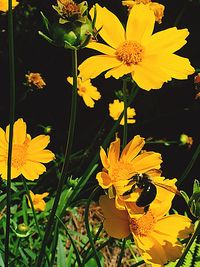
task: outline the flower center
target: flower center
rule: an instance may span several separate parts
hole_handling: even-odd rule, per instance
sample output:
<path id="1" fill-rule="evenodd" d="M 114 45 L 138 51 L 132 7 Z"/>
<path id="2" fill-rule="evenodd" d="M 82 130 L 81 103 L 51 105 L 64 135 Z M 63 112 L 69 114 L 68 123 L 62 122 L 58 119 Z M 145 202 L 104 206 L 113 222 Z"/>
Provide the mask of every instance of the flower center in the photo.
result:
<path id="1" fill-rule="evenodd" d="M 135 0 L 136 4 L 140 4 L 141 3 L 146 4 L 151 2 L 151 0 Z"/>
<path id="2" fill-rule="evenodd" d="M 133 64 L 135 65 L 142 61 L 144 54 L 144 49 L 138 42 L 132 41 L 125 41 L 118 47 L 115 53 L 118 60 L 122 61 L 124 64 L 129 65 Z"/>
<path id="3" fill-rule="evenodd" d="M 148 212 L 138 219 L 135 219 L 131 218 L 130 221 L 130 226 L 131 232 L 132 232 L 136 235 L 143 236 L 147 236 L 149 232 L 153 230 L 156 223 L 156 219 L 155 217 L 150 210 Z"/>
<path id="4" fill-rule="evenodd" d="M 13 145 L 12 156 L 12 167 L 19 169 L 21 167 L 26 163 L 27 147 L 28 146 L 23 144 L 21 145 L 15 144 Z"/>

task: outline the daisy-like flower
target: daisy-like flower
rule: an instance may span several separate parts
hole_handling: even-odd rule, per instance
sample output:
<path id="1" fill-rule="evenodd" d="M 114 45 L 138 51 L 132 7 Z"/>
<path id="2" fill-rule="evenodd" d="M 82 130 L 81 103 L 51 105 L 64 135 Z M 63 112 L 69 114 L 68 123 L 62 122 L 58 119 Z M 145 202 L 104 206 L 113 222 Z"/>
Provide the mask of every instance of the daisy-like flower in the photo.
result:
<path id="1" fill-rule="evenodd" d="M 0 11 L 5 12 L 9 11 L 8 10 L 8 0 L 0 0 Z M 12 0 L 12 7 L 13 9 L 20 3 L 16 1 L 17 0 Z"/>
<path id="2" fill-rule="evenodd" d="M 162 21 L 163 15 L 164 17 L 164 11 L 165 7 L 163 5 L 156 2 L 152 2 L 151 0 L 132 0 L 128 1 L 122 1 L 122 5 L 127 6 L 129 9 L 130 10 L 133 6 L 137 4 L 142 4 L 140 3 L 148 5 L 150 9 L 154 12 L 155 18 L 155 20 L 159 23 L 163 22 Z"/>
<path id="3" fill-rule="evenodd" d="M 104 227 L 107 233 L 112 237 L 121 239 L 127 237 L 128 237 L 131 233 L 140 253 L 145 262 L 155 267 L 161 267 L 169 261 L 174 261 L 180 257 L 183 250 L 183 246 L 177 238 L 185 239 L 193 232 L 193 225 L 190 219 L 184 216 L 176 214 L 170 215 L 166 215 L 171 207 L 169 200 L 165 201 L 158 205 L 153 203 L 147 213 L 144 213 L 139 216 L 133 212 L 131 215 L 126 209 L 124 211 L 116 209 L 114 199 L 109 199 L 108 196 L 101 196 L 99 201 L 104 217 Z"/>
<path id="4" fill-rule="evenodd" d="M 129 15 L 125 32 L 122 25 L 116 16 L 107 9 L 96 4 L 97 17 L 95 27 L 100 30 L 99 33 L 102 38 L 108 45 L 96 42 L 90 42 L 87 47 L 103 53 L 103 55 L 99 55 L 93 56 L 85 60 L 79 67 L 80 75 L 84 80 L 96 77 L 106 70 L 105 78 L 112 76 L 117 79 L 127 74 L 131 74 L 133 80 L 137 83 L 139 87 L 146 90 L 157 89 L 161 88 L 164 82 L 170 81 L 172 78 L 179 79 L 185 79 L 194 72 L 194 68 L 190 64 L 189 59 L 173 54 L 178 50 L 186 43 L 186 38 L 189 33 L 187 29 L 183 29 L 179 30 L 175 27 L 152 34 L 154 29 L 155 19 L 154 12 L 146 5 L 142 4 L 133 6 Z M 92 17 L 94 14 L 94 7 L 91 12 Z"/>
<path id="5" fill-rule="evenodd" d="M 96 87 L 95 87 L 91 84 L 91 80 L 89 79 L 84 81 L 83 82 L 81 77 L 78 77 L 77 81 L 78 83 L 78 95 L 82 97 L 84 102 L 86 105 L 87 106 L 91 108 L 94 108 L 94 104 L 95 104 L 94 100 L 96 101 L 100 99 L 101 97 L 100 93 L 99 92 Z M 67 80 L 72 86 L 73 83 L 73 79 L 72 77 L 68 77 Z"/>
<path id="6" fill-rule="evenodd" d="M 124 109 L 124 105 L 123 101 L 120 101 L 117 99 L 113 101 L 115 102 L 109 104 L 109 114 L 114 120 L 118 120 L 118 119 L 120 115 L 123 111 Z M 135 116 L 136 116 L 135 109 L 133 108 L 128 107 L 127 110 L 127 123 L 133 124 L 134 122 L 135 124 L 135 119 L 132 118 Z M 124 116 L 120 122 L 120 125 L 124 125 Z"/>
<path id="7" fill-rule="evenodd" d="M 176 179 L 169 180 L 169 179 L 164 180 L 164 177 L 160 177 L 160 166 L 162 162 L 160 153 L 149 151 L 141 151 L 145 143 L 144 138 L 137 135 L 127 144 L 120 156 L 120 140 L 117 136 L 115 141 L 110 144 L 107 155 L 102 146 L 100 149 L 100 156 L 103 167 L 103 170 L 96 175 L 99 185 L 104 189 L 108 189 L 110 194 L 111 194 L 113 187 L 115 194 L 111 197 L 115 197 L 116 201 L 116 206 L 120 209 L 124 209 L 124 201 L 129 202 L 136 202 L 142 190 L 136 187 L 134 191 L 128 195 L 124 196 L 124 192 L 125 193 L 130 190 L 133 185 L 134 185 L 134 181 L 130 183 L 132 177 L 137 174 L 145 174 L 151 176 L 152 181 L 158 184 L 169 187 L 174 189 L 174 193 L 176 189 L 175 185 Z M 160 187 L 156 190 L 164 190 L 164 196 L 166 189 Z M 163 197 L 163 194 L 158 194 L 162 197 Z"/>
<path id="8" fill-rule="evenodd" d="M 25 75 L 27 79 L 28 85 L 28 86 L 32 86 L 33 85 L 37 87 L 39 89 L 43 89 L 44 86 L 46 86 L 46 84 L 42 77 L 40 73 L 31 73 L 33 72 L 30 73 Z"/>
<path id="9" fill-rule="evenodd" d="M 41 163 L 47 163 L 53 160 L 56 156 L 49 150 L 45 149 L 50 141 L 50 137 L 47 135 L 40 135 L 32 139 L 30 135 L 26 131 L 26 124 L 21 117 L 14 123 L 13 136 L 12 156 L 11 169 L 11 178 L 17 178 L 21 173 L 27 180 L 34 180 L 39 178 L 39 175 L 43 174 L 46 170 L 46 167 Z M 9 138 L 9 126 L 7 126 L 5 131 L 0 127 L 0 174 L 3 179 L 7 179 L 7 165 Z"/>
<path id="10" fill-rule="evenodd" d="M 34 209 L 37 211 L 41 211 L 41 212 L 45 210 L 46 204 L 44 200 L 44 198 L 48 196 L 50 194 L 47 192 L 40 194 L 35 194 L 31 191 L 29 192 L 30 194 L 30 196 L 33 203 Z M 31 205 L 29 200 L 28 199 L 28 204 L 31 209 Z"/>

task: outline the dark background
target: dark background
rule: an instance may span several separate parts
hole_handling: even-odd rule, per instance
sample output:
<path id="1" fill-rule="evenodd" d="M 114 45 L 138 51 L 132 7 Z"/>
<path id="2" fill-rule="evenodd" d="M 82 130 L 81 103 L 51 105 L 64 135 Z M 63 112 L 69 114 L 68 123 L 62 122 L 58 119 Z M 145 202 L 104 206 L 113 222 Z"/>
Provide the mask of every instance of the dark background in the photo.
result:
<path id="1" fill-rule="evenodd" d="M 44 30 L 41 18 L 40 10 L 47 16 L 51 16 L 55 13 L 51 6 L 55 1 L 26 1 L 21 0 L 19 5 L 14 9 L 14 29 L 15 51 L 16 77 L 16 119 L 22 117 L 27 123 L 29 132 L 33 137 L 44 132 L 39 125 L 52 125 L 50 149 L 59 154 L 64 151 L 68 127 L 71 97 L 71 90 L 69 85 L 66 81 L 66 77 L 71 75 L 71 51 L 52 46 L 39 36 L 38 30 Z M 180 134 L 184 133 L 193 137 L 194 143 L 190 149 L 186 146 L 173 145 L 167 146 L 159 144 L 145 145 L 146 150 L 153 150 L 162 153 L 163 159 L 162 169 L 164 177 L 180 177 L 191 158 L 200 140 L 200 126 L 199 122 L 200 112 L 200 99 L 195 99 L 196 92 L 194 84 L 194 75 L 189 76 L 189 80 L 174 80 L 170 83 L 164 84 L 161 90 L 152 90 L 148 92 L 140 90 L 132 106 L 136 109 L 136 124 L 128 125 L 128 133 L 129 141 L 136 133 L 146 138 L 151 137 L 155 139 L 179 140 Z M 85 169 L 93 154 L 100 145 L 114 123 L 108 113 L 108 105 L 115 98 L 115 90 L 119 90 L 121 86 L 120 82 L 112 78 L 105 80 L 101 75 L 91 82 L 100 90 L 102 96 L 101 100 L 97 101 L 94 109 L 87 108 L 79 96 L 78 103 L 76 130 L 73 152 L 81 149 L 85 150 L 89 149 L 84 163 L 83 170 Z M 199 1 L 169 1 L 158 1 L 165 6 L 165 14 L 162 25 L 156 24 L 155 31 L 159 31 L 175 25 L 179 28 L 188 28 L 190 32 L 187 43 L 177 54 L 188 57 L 195 69 L 200 68 L 200 37 L 199 24 L 200 5 Z M 0 14 L 0 82 L 1 86 L 0 95 L 0 125 L 3 129 L 9 122 L 9 77 L 8 54 L 7 25 L 7 14 Z M 27 71 L 40 72 L 47 85 L 43 90 L 34 90 L 28 93 L 25 100 L 21 100 L 28 89 L 24 84 Z M 89 7 L 96 3 L 107 7 L 125 23 L 127 15 L 127 8 L 122 6 L 120 0 L 110 1 L 105 0 L 97 1 L 88 1 Z M 200 178 L 199 158 L 181 187 L 190 193 L 194 179 Z M 79 51 L 78 63 L 97 52 L 87 49 Z M 118 130 L 120 137 L 122 131 Z"/>

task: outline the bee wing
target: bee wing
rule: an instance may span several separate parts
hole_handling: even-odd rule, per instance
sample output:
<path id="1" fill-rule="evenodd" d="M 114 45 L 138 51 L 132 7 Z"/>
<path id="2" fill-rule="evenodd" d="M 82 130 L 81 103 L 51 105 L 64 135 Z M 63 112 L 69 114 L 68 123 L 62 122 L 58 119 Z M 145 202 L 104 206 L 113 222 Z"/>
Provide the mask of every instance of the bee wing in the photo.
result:
<path id="1" fill-rule="evenodd" d="M 175 188 L 171 186 L 166 185 L 161 183 L 154 183 L 155 185 L 165 189 L 175 194 L 180 195 L 182 194 Z"/>

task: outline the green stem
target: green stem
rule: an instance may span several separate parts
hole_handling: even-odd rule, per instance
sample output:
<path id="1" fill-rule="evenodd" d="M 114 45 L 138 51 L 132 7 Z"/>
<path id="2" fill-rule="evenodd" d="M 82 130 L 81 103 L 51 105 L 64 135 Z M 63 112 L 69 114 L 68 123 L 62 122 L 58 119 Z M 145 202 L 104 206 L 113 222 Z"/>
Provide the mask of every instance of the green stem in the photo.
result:
<path id="1" fill-rule="evenodd" d="M 185 2 L 185 3 L 183 7 L 180 11 L 180 12 L 176 18 L 175 23 L 174 21 L 174 26 L 177 26 L 181 19 L 184 13 L 187 9 L 190 3 L 190 1 L 189 1 Z"/>
<path id="2" fill-rule="evenodd" d="M 181 176 L 179 180 L 177 182 L 177 186 L 181 186 L 180 185 L 185 179 L 189 173 L 198 157 L 200 153 L 200 144 L 199 144 L 196 149 L 195 153 L 194 153 L 192 158 L 186 168 L 184 172 Z"/>
<path id="3" fill-rule="evenodd" d="M 198 221 L 198 223 L 194 233 L 193 234 L 190 239 L 186 246 L 186 247 L 181 257 L 175 266 L 176 267 L 178 267 L 182 266 L 184 259 L 189 250 L 197 236 L 200 234 L 200 221 Z"/>
<path id="4" fill-rule="evenodd" d="M 126 243 L 126 239 L 124 237 L 123 241 L 120 254 L 119 257 L 119 258 L 117 266 L 118 267 L 122 266 L 121 265 L 121 263 L 124 253 Z"/>
<path id="5" fill-rule="evenodd" d="M 60 198 L 64 184 L 69 164 L 69 159 L 71 154 L 72 146 L 74 135 L 76 116 L 77 94 L 77 50 L 72 50 L 72 71 L 73 79 L 72 96 L 72 100 L 70 118 L 68 136 L 66 148 L 65 153 L 65 157 L 63 165 L 61 172 L 61 176 L 59 182 L 56 195 L 54 201 L 52 209 L 49 217 L 44 236 L 41 249 L 38 258 L 36 265 L 37 267 L 41 267 L 42 265 L 43 258 L 45 253 L 45 249 L 52 232 L 51 230 L 54 224 L 54 219 L 57 208 L 58 207 Z"/>
<path id="6" fill-rule="evenodd" d="M 9 138 L 8 151 L 7 172 L 7 186 L 6 207 L 7 205 L 6 214 L 6 230 L 5 251 L 5 267 L 9 266 L 8 265 L 9 259 L 9 253 L 10 225 L 10 220 L 11 210 L 10 212 L 11 204 L 11 173 L 12 153 L 13 133 L 13 129 L 15 113 L 15 71 L 14 54 L 14 50 L 13 23 L 12 4 L 12 0 L 8 0 L 8 36 L 9 44 L 8 42 L 9 54 L 9 64 L 10 86 L 10 115 L 9 122 L 10 120 Z"/>
<path id="7" fill-rule="evenodd" d="M 26 181 L 24 177 L 22 175 L 22 180 L 24 188 L 26 192 L 26 194 L 28 197 L 29 203 L 30 203 L 33 215 L 36 226 L 40 239 L 41 241 L 42 239 L 42 233 L 40 228 L 39 225 L 36 214 L 34 207 L 34 205 L 31 197 L 30 194 L 28 187 L 26 183 Z M 46 252 L 45 254 L 48 265 L 49 267 L 50 265 L 50 263 Z"/>
<path id="8" fill-rule="evenodd" d="M 126 146 L 127 142 L 127 80 L 125 79 L 123 79 L 123 94 L 124 110 L 124 120 L 123 135 L 123 141 L 122 148 L 124 148 Z"/>
<path id="9" fill-rule="evenodd" d="M 89 240 L 92 250 L 94 254 L 94 257 L 96 261 L 98 267 L 101 267 L 101 265 L 99 257 L 96 249 L 95 246 L 90 229 L 88 217 L 89 211 L 89 207 L 92 200 L 95 195 L 99 189 L 99 187 L 97 187 L 92 193 L 89 198 L 85 209 L 85 215 L 84 217 L 86 229 L 88 238 L 89 238 Z M 85 261 L 83 258 L 82 266 L 84 266 L 85 262 Z"/>

